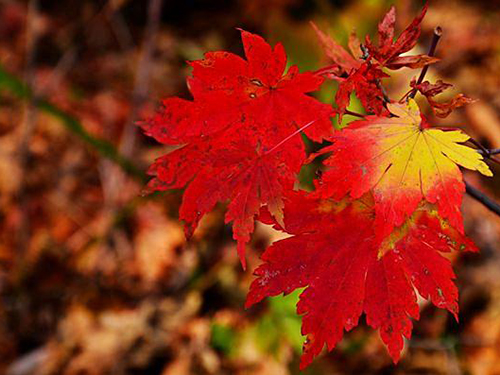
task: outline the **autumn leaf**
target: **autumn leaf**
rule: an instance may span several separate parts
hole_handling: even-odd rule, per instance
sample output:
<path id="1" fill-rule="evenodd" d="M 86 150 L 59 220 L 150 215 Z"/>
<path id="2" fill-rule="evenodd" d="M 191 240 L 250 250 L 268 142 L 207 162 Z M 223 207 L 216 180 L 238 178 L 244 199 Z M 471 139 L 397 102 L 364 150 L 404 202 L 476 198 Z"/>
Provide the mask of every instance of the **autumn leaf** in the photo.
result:
<path id="1" fill-rule="evenodd" d="M 263 137 L 269 129 L 280 133 L 282 138 L 311 121 L 315 121 L 314 125 L 307 128 L 305 132 L 311 139 L 319 141 L 332 132 L 330 117 L 332 110 L 330 106 L 322 103 L 305 94 L 319 89 L 324 79 L 310 72 L 300 73 L 297 66 L 293 66 L 285 73 L 287 59 L 283 46 L 279 43 L 273 48 L 257 35 L 241 31 L 242 39 L 247 60 L 228 52 L 221 51 L 205 53 L 205 59 L 189 62 L 193 69 L 192 76 L 188 80 L 188 86 L 193 96 L 194 101 L 177 98 L 169 98 L 163 101 L 163 108 L 152 118 L 144 122 L 142 126 L 146 134 L 165 144 L 184 144 L 229 128 L 253 128 L 255 136 Z"/>
<path id="2" fill-rule="evenodd" d="M 315 24 L 311 23 L 326 54 L 334 64 L 321 70 L 324 75 L 339 82 L 339 88 L 335 97 L 337 108 L 336 112 L 339 116 L 338 120 L 340 123 L 350 102 L 351 93 L 355 92 L 367 112 L 378 115 L 387 115 L 384 103 L 384 94 L 381 88 L 380 80 L 389 76 L 383 70 L 383 68 L 398 69 L 405 67 L 416 69 L 437 62 L 438 58 L 425 55 L 411 55 L 399 56 L 415 47 L 420 33 L 420 24 L 427 10 L 427 5 L 422 11 L 401 34 L 398 39 L 394 42 L 394 28 L 396 21 L 396 9 L 392 6 L 378 26 L 378 46 L 374 45 L 367 35 L 365 46 L 361 45 L 355 35 L 351 35 L 349 42 L 351 54 L 332 38 L 318 28 Z M 361 53 L 362 48 L 366 53 Z"/>
<path id="3" fill-rule="evenodd" d="M 335 101 L 337 105 L 336 113 L 339 115 L 338 122 L 340 123 L 347 107 L 349 106 L 351 93 L 355 92 L 366 110 L 372 113 L 381 114 L 385 112 L 383 104 L 383 93 L 379 84 L 379 80 L 389 76 L 384 73 L 380 67 L 374 65 L 360 57 L 361 47 L 355 35 L 351 33 L 350 42 L 350 47 L 352 55 L 333 39 L 318 28 L 312 21 L 311 24 L 316 33 L 326 55 L 334 64 L 323 69 L 323 72 L 326 76 L 339 82 L 339 88 L 336 94 Z"/>
<path id="4" fill-rule="evenodd" d="M 324 163 L 329 169 L 323 174 L 321 194 L 325 197 L 329 196 L 340 199 L 349 194 L 354 200 L 371 191 L 375 199 L 376 225 L 381 236 L 387 236 L 395 226 L 400 226 L 415 210 L 422 200 L 436 204 L 439 214 L 454 227 L 463 233 L 462 217 L 460 210 L 462 198 L 465 188 L 459 166 L 491 176 L 491 172 L 479 153 L 462 144 L 470 138 L 459 130 L 443 130 L 430 127 L 421 115 L 418 106 L 411 99 L 408 104 L 389 104 L 388 108 L 395 117 L 385 117 L 369 116 L 365 119 L 353 122 L 347 128 L 330 137 L 333 145 L 320 150 L 320 154 L 333 153 Z"/>
<path id="5" fill-rule="evenodd" d="M 427 5 L 425 5 L 421 12 L 412 22 L 400 35 L 396 40 L 394 40 L 396 15 L 395 6 L 391 7 L 378 26 L 378 46 L 375 46 L 367 36 L 365 43 L 370 55 L 380 64 L 386 68 L 395 70 L 404 67 L 408 67 L 415 69 L 437 62 L 438 58 L 422 54 L 407 56 L 409 55 L 402 56 L 400 55 L 411 50 L 416 44 L 421 32 L 420 27 L 422 21 L 427 11 Z"/>
<path id="6" fill-rule="evenodd" d="M 229 201 L 227 213 L 225 218 L 226 222 L 233 222 L 233 238 L 238 241 L 238 251 L 243 266 L 245 269 L 245 245 L 254 229 L 254 218 L 259 212 L 261 205 L 266 204 L 269 210 L 278 221 L 282 221 L 282 193 L 293 188 L 295 177 L 299 170 L 305 153 L 301 139 L 296 137 L 288 141 L 286 147 L 279 148 L 271 152 L 265 151 L 250 140 L 252 135 L 242 130 L 235 130 L 223 132 L 219 137 L 212 137 L 211 143 L 193 142 L 160 158 L 151 166 L 149 173 L 156 177 L 150 181 L 148 187 L 151 191 L 181 188 L 187 185 L 180 209 L 180 219 L 186 222 L 185 230 L 187 238 L 191 236 L 202 217 L 213 209 L 218 202 Z"/>
<path id="7" fill-rule="evenodd" d="M 364 63 L 346 79 L 340 78 L 336 79 L 340 82 L 335 98 L 337 106 L 337 112 L 339 116 L 338 121 L 341 122 L 342 117 L 350 103 L 351 94 L 355 92 L 366 111 L 380 115 L 384 115 L 388 114 L 384 104 L 384 96 L 380 86 L 379 80 L 389 76 L 380 69 L 368 63 Z"/>
<path id="8" fill-rule="evenodd" d="M 396 16 L 395 8 L 393 5 L 378 25 L 378 46 L 374 45 L 368 35 L 365 39 L 365 45 L 362 46 L 355 34 L 351 34 L 349 40 L 349 45 L 350 53 L 330 36 L 319 29 L 315 24 L 311 22 L 312 27 L 313 27 L 326 55 L 331 59 L 334 64 L 331 68 L 336 68 L 339 77 L 345 74 L 349 75 L 354 71 L 360 68 L 363 63 L 372 60 L 373 67 L 382 67 L 394 70 L 406 67 L 417 69 L 439 61 L 439 58 L 422 54 L 400 56 L 411 50 L 416 44 L 421 32 L 420 27 L 422 21 L 427 11 L 427 6 L 424 6 L 421 12 L 401 34 L 396 40 L 394 40 Z M 363 48 L 367 52 L 361 53 Z"/>
<path id="9" fill-rule="evenodd" d="M 147 191 L 178 189 L 186 187 L 180 211 L 180 218 L 186 222 L 185 232 L 188 237 L 193 233 L 202 217 L 213 209 L 218 202 L 229 202 L 225 220 L 233 223 L 233 236 L 238 242 L 238 252 L 244 268 L 245 245 L 254 229 L 254 219 L 262 205 L 266 205 L 277 220 L 282 221 L 282 195 L 284 190 L 292 189 L 296 175 L 305 159 L 304 145 L 297 134 L 300 129 L 314 140 L 321 140 L 332 132 L 331 116 L 332 108 L 305 94 L 318 88 L 324 79 L 310 73 L 299 73 L 297 67 L 293 66 L 285 73 L 286 57 L 282 44 L 277 44 L 274 49 L 259 36 L 242 31 L 242 37 L 247 60 L 227 52 L 208 52 L 204 59 L 192 62 L 193 75 L 187 82 L 195 100 L 171 98 L 164 101 L 164 108 L 142 125 L 146 133 L 164 144 L 183 146 L 159 159 L 150 167 L 149 174 L 155 176 L 148 185 Z"/>
<path id="10" fill-rule="evenodd" d="M 369 325 L 378 330 L 394 362 L 398 362 L 403 346 L 403 337 L 411 338 L 412 319 L 419 319 L 419 312 L 415 288 L 422 297 L 430 300 L 438 307 L 447 309 L 456 316 L 458 309 L 457 301 L 458 295 L 450 262 L 440 254 L 473 245 L 457 231 L 443 223 L 433 211 L 423 207 L 414 213 L 398 231 L 393 238 L 391 250 L 381 253 L 382 242 L 378 241 L 373 228 L 374 217 L 372 203 L 369 196 L 354 202 L 315 198 L 302 192 L 288 194 L 285 209 L 285 228 L 293 237 L 273 243 L 262 256 L 263 264 L 257 268 L 247 299 L 246 306 L 251 306 L 266 297 L 289 293 L 298 288 L 306 288 L 301 295 L 296 311 L 303 316 L 302 334 L 307 336 L 301 361 L 301 368 L 306 368 L 325 345 L 331 351 L 342 338 L 344 330 L 349 331 L 357 325 L 360 316 L 364 311 Z"/>
<path id="11" fill-rule="evenodd" d="M 475 100 L 463 94 L 458 94 L 450 100 L 446 102 L 436 102 L 433 97 L 441 93 L 447 89 L 453 86 L 440 80 L 433 84 L 426 80 L 418 85 L 414 79 L 410 82 L 410 86 L 425 96 L 433 112 L 437 117 L 444 118 L 448 116 L 454 109 L 462 107 L 467 104 L 475 102 Z"/>
<path id="12" fill-rule="evenodd" d="M 356 42 L 355 35 L 351 35 L 350 41 L 352 46 L 351 51 L 352 55 L 337 42 L 332 38 L 317 27 L 315 23 L 311 22 L 311 25 L 315 31 L 318 38 L 326 55 L 335 65 L 328 68 L 332 69 L 334 66 L 337 70 L 337 76 L 341 76 L 344 74 L 349 74 L 354 70 L 358 69 L 364 61 L 353 53 L 361 52 L 359 41 L 356 48 Z"/>
<path id="13" fill-rule="evenodd" d="M 334 64 L 320 70 L 326 77 L 339 81 L 339 88 L 336 94 L 338 119 L 340 123 L 350 102 L 351 95 L 354 91 L 367 112 L 378 115 L 387 115 L 384 103 L 384 94 L 381 87 L 381 79 L 389 77 L 382 68 L 397 69 L 405 67 L 417 69 L 439 61 L 438 58 L 425 55 L 411 55 L 399 56 L 414 47 L 420 34 L 420 24 L 427 10 L 426 5 L 420 14 L 401 34 L 394 42 L 396 14 L 392 6 L 378 26 L 378 46 L 374 45 L 367 35 L 364 47 L 362 46 L 356 36 L 351 34 L 349 45 L 351 54 L 332 38 L 318 28 L 315 24 L 311 23 L 326 54 Z"/>

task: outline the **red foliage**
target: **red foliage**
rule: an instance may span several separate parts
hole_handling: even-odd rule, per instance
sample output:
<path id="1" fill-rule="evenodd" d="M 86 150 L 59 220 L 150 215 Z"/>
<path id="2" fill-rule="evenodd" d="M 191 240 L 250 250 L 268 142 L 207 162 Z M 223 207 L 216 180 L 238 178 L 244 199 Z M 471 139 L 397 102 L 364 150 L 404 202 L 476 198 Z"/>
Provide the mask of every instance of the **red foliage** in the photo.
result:
<path id="1" fill-rule="evenodd" d="M 465 188 L 458 165 L 491 176 L 491 172 L 478 153 L 460 144 L 470 138 L 459 130 L 445 131 L 429 127 L 412 99 L 408 105 L 387 104 L 394 117 L 369 116 L 365 119 L 353 122 L 346 128 L 330 137 L 333 145 L 321 149 L 320 154 L 332 154 L 325 162 L 329 168 L 323 176 L 321 193 L 324 197 L 329 196 L 340 199 L 349 194 L 354 200 L 371 191 L 375 200 L 375 210 L 377 215 L 375 223 L 381 236 L 389 235 L 395 226 L 401 226 L 423 200 L 436 205 L 441 216 L 449 221 L 456 229 L 463 231 L 462 216 L 460 211 L 461 201 Z"/>
<path id="2" fill-rule="evenodd" d="M 303 315 L 302 333 L 307 336 L 300 368 L 306 367 L 325 345 L 331 351 L 342 338 L 344 330 L 348 331 L 355 327 L 361 314 L 365 312 L 368 325 L 380 330 L 380 334 L 394 361 L 398 362 L 403 345 L 403 337 L 410 338 L 412 326 L 411 318 L 419 319 L 419 311 L 414 287 L 418 290 L 419 294 L 441 308 L 446 308 L 457 317 L 458 307 L 457 303 L 458 293 L 453 281 L 454 277 L 450 262 L 440 254 L 466 247 L 474 251 L 474 245 L 452 228 L 442 224 L 438 217 L 424 210 L 417 211 L 400 230 L 396 238 L 390 239 L 391 249 L 381 255 L 381 249 L 387 246 L 387 242 L 378 240 L 374 230 L 374 216 L 369 197 L 350 203 L 345 200 L 339 203 L 326 199 L 314 198 L 302 192 L 289 195 L 285 208 L 285 230 L 295 236 L 274 243 L 262 256 L 263 263 L 255 272 L 257 279 L 252 283 L 246 305 L 251 306 L 266 297 L 289 293 L 298 288 L 307 287 L 300 297 L 297 312 Z"/>
<path id="3" fill-rule="evenodd" d="M 382 68 L 395 70 L 405 67 L 416 69 L 439 61 L 440 59 L 423 54 L 408 56 L 399 56 L 411 50 L 415 46 L 420 35 L 420 25 L 427 10 L 427 5 L 422 11 L 394 42 L 394 31 L 396 15 L 394 6 L 390 9 L 378 26 L 378 46 L 374 45 L 367 35 L 365 45 L 361 46 L 356 36 L 351 36 L 349 45 L 352 55 L 347 52 L 344 48 L 312 24 L 327 56 L 332 60 L 333 65 L 322 70 L 328 77 L 340 81 L 339 89 L 336 95 L 337 111 L 339 115 L 339 123 L 350 101 L 350 95 L 355 91 L 366 111 L 374 114 L 387 116 L 388 114 L 384 107 L 384 94 L 382 90 L 380 80 L 390 76 L 383 72 Z"/>
<path id="4" fill-rule="evenodd" d="M 412 318 L 419 319 L 416 291 L 438 307 L 448 309 L 456 318 L 458 295 L 450 262 L 442 253 L 474 246 L 464 237 L 460 207 L 464 186 L 458 165 L 492 175 L 479 153 L 461 144 L 470 138 L 464 133 L 431 128 L 414 101 L 395 103 L 386 97 L 381 81 L 389 75 L 382 69 L 420 68 L 439 60 L 426 55 L 401 56 L 416 45 L 427 6 L 395 40 L 395 10 L 393 6 L 379 24 L 377 46 L 367 37 L 363 46 L 353 34 L 349 41 L 350 53 L 312 24 L 332 64 L 314 73 L 300 73 L 294 65 L 285 74 L 286 56 L 281 43 L 272 48 L 261 37 L 241 31 L 247 61 L 229 52 L 208 52 L 203 60 L 191 62 L 193 74 L 187 81 L 194 100 L 175 98 L 165 100 L 161 111 L 143 124 L 145 132 L 163 144 L 182 146 L 157 160 L 150 169 L 153 178 L 147 187 L 151 190 L 166 190 L 186 187 L 179 217 L 186 222 L 186 235 L 191 235 L 201 218 L 219 202 L 229 202 L 225 220 L 233 223 L 233 236 L 238 242 L 238 253 L 245 268 L 245 245 L 250 239 L 256 217 L 294 236 L 273 244 L 264 252 L 247 300 L 249 306 L 265 298 L 305 287 L 296 310 L 303 315 L 302 333 L 307 336 L 300 368 L 306 367 L 325 345 L 332 350 L 346 332 L 355 327 L 361 314 L 365 312 L 368 324 L 378 330 L 394 361 L 398 362 L 404 337 L 411 338 Z M 320 154 L 331 153 L 324 163 L 328 168 L 323 178 L 317 181 L 318 191 L 312 194 L 293 191 L 296 175 L 307 160 L 303 144 L 297 134 L 301 131 L 315 141 L 329 140 L 333 144 L 320 150 Z M 439 81 L 435 84 L 412 82 L 411 87 L 426 96 L 437 116 L 443 115 L 468 101 L 463 96 L 441 105 L 431 98 L 450 86 Z M 332 135 L 331 117 L 334 112 L 341 118 L 346 112 L 353 92 L 371 115 Z M 339 81 L 335 110 L 305 94 L 318 89 L 323 81 L 322 76 Z"/>
<path id="5" fill-rule="evenodd" d="M 411 56 L 399 56 L 409 51 L 414 48 L 420 35 L 420 29 L 421 23 L 427 11 L 427 4 L 421 12 L 394 42 L 394 31 L 396 16 L 395 8 L 393 5 L 378 26 L 378 46 L 375 46 L 367 35 L 366 42 L 366 47 L 370 55 L 381 65 L 390 69 L 399 69 L 403 67 L 408 67 L 414 69 L 439 61 L 437 58 L 422 54 Z"/>
<path id="6" fill-rule="evenodd" d="M 242 37 L 247 60 L 227 52 L 208 52 L 204 59 L 190 63 L 193 68 L 193 76 L 187 80 L 194 100 L 190 101 L 177 98 L 166 99 L 163 103 L 163 110 L 142 125 L 146 133 L 162 143 L 175 145 L 188 144 L 158 159 L 148 172 L 156 177 L 148 184 L 149 190 L 167 190 L 187 186 L 180 211 L 180 218 L 186 222 L 186 232 L 188 236 L 193 232 L 202 216 L 212 210 L 217 202 L 230 201 L 225 222 L 233 222 L 234 237 L 238 242 L 238 250 L 243 266 L 245 245 L 254 229 L 254 218 L 262 205 L 266 205 L 277 219 L 281 220 L 282 201 L 281 197 L 284 190 L 292 189 L 295 178 L 305 158 L 304 147 L 299 137 L 294 137 L 279 147 L 273 148 L 301 127 L 311 139 L 319 141 L 332 133 L 331 107 L 305 94 L 319 88 L 324 79 L 311 73 L 299 73 L 297 67 L 293 66 L 285 73 L 286 57 L 282 44 L 277 44 L 273 49 L 259 36 L 242 31 Z"/>

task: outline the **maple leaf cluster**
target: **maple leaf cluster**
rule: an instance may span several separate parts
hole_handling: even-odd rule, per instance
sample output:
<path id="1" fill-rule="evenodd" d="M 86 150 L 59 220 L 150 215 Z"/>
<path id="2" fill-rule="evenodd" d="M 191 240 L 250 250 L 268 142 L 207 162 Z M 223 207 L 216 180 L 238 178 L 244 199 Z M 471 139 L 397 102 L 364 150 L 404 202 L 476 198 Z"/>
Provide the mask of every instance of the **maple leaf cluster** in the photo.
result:
<path id="1" fill-rule="evenodd" d="M 186 235 L 191 235 L 203 215 L 212 210 L 217 202 L 229 201 L 225 222 L 233 222 L 234 239 L 238 241 L 238 250 L 243 266 L 245 262 L 244 248 L 254 229 L 254 219 L 262 205 L 266 205 L 276 219 L 282 222 L 283 192 L 293 189 L 295 178 L 306 158 L 305 149 L 300 137 L 292 137 L 281 147 L 276 147 L 280 141 L 305 125 L 315 124 L 304 129 L 305 134 L 313 140 L 320 141 L 331 135 L 332 129 L 330 118 L 333 112 L 331 107 L 305 94 L 318 89 L 324 80 L 321 76 L 309 72 L 301 74 L 295 65 L 285 73 L 286 57 L 283 45 L 277 44 L 273 49 L 259 36 L 241 30 L 243 43 L 247 60 L 228 52 L 206 53 L 204 59 L 190 63 L 193 68 L 192 77 L 187 81 L 193 97 L 192 101 L 175 98 L 166 99 L 163 103 L 164 109 L 143 125 L 145 132 L 160 142 L 169 145 L 183 145 L 178 149 L 160 158 L 152 165 L 149 172 L 155 176 L 148 185 L 150 190 L 165 190 L 186 187 L 180 211 L 180 218 L 186 222 Z"/>
<path id="2" fill-rule="evenodd" d="M 300 73 L 295 65 L 286 70 L 286 55 L 280 43 L 273 48 L 259 36 L 241 30 L 246 59 L 228 52 L 209 52 L 201 60 L 190 62 L 193 70 L 187 84 L 194 99 L 167 98 L 156 115 L 142 124 L 145 133 L 160 142 L 178 148 L 156 160 L 148 172 L 153 176 L 148 186 L 149 191 L 185 188 L 180 213 L 187 237 L 192 234 L 202 217 L 219 202 L 228 202 L 225 220 L 232 223 L 234 237 L 242 264 L 245 269 L 245 247 L 254 231 L 255 219 L 292 235 L 287 239 L 275 242 L 262 255 L 262 263 L 256 270 L 246 303 L 249 307 L 265 298 L 304 288 L 296 311 L 303 316 L 302 334 L 307 336 L 300 368 L 306 367 L 325 346 L 331 351 L 342 338 L 344 332 L 356 327 L 361 314 L 365 313 L 367 324 L 378 330 L 394 361 L 398 361 L 406 338 L 411 336 L 412 320 L 419 317 L 417 294 L 458 316 L 458 294 L 450 261 L 443 255 L 453 250 L 476 250 L 474 244 L 465 237 L 460 209 L 465 188 L 460 167 L 492 175 L 479 152 L 464 145 L 469 137 L 458 129 L 432 128 L 412 98 L 417 91 L 426 97 L 435 114 L 442 117 L 471 100 L 461 94 L 448 103 L 439 103 L 433 98 L 451 85 L 439 81 L 435 83 L 411 81 L 409 94 L 398 103 L 387 98 L 382 83 L 389 71 L 404 68 L 418 69 L 437 62 L 437 58 L 423 54 L 406 55 L 415 46 L 420 35 L 420 25 L 426 12 L 425 8 L 396 39 L 394 35 L 396 15 L 392 7 L 378 26 L 378 44 L 367 37 L 363 44 L 352 34 L 349 40 L 350 53 L 325 33 L 313 26 L 331 64 L 315 72 Z M 300 168 L 319 155 L 326 155 L 323 175 L 315 181 L 316 191 L 310 192 L 293 190 Z M 339 131 L 334 131 L 332 118 L 347 115 L 350 98 L 354 92 L 368 114 Z M 337 80 L 339 84 L 334 107 L 307 95 L 319 89 L 325 79 Z M 331 145 L 307 156 L 300 132 L 315 141 L 329 141 Z"/>

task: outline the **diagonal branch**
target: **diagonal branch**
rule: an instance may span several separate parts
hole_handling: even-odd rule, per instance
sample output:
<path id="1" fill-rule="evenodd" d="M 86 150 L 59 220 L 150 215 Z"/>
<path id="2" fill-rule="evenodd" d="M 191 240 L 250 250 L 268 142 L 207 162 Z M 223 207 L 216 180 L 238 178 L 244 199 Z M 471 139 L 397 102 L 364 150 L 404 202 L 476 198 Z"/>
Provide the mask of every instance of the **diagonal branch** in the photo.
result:
<path id="1" fill-rule="evenodd" d="M 500 216 L 500 204 L 494 201 L 486 195 L 476 188 L 470 185 L 468 182 L 464 181 L 465 182 L 466 190 L 467 194 L 469 195 L 484 205 L 484 206 L 497 215 Z"/>
<path id="2" fill-rule="evenodd" d="M 500 154 L 500 148 L 497 148 L 493 149 L 485 149 L 477 150 L 478 153 L 487 157 L 490 156 Z"/>
<path id="3" fill-rule="evenodd" d="M 500 164 L 500 161 L 497 159 L 493 156 L 499 153 L 500 153 L 500 149 L 493 149 L 491 150 L 486 148 L 479 142 L 472 138 L 471 137 L 468 141 L 477 147 L 478 147 L 477 152 L 482 155 L 488 160 L 489 160 L 498 164 Z"/>
<path id="4" fill-rule="evenodd" d="M 115 162 L 129 174 L 144 183 L 146 178 L 143 171 L 137 167 L 133 161 L 123 155 L 115 148 L 113 144 L 104 139 L 96 137 L 91 134 L 85 129 L 80 121 L 68 113 L 62 110 L 52 103 L 42 97 L 36 96 L 31 87 L 13 75 L 7 72 L 4 67 L 0 63 L 0 92 L 6 91 L 18 98 L 25 101 L 32 100 L 37 109 L 52 116 L 60 121 L 60 122 L 66 129 L 88 145 L 100 155 L 109 159 Z"/>
<path id="5" fill-rule="evenodd" d="M 437 45 L 442 35 L 442 31 L 441 27 L 437 26 L 434 30 L 433 36 L 429 50 L 428 55 L 430 57 L 434 56 Z M 423 67 L 421 72 L 418 78 L 416 83 L 417 85 L 423 82 L 424 79 L 429 67 L 429 65 L 427 65 Z M 414 98 L 417 92 L 417 89 L 413 89 L 408 96 L 410 98 Z"/>
<path id="6" fill-rule="evenodd" d="M 367 116 L 353 111 L 351 111 L 347 109 L 345 109 L 344 112 L 344 114 L 353 116 L 355 117 L 364 118 Z"/>

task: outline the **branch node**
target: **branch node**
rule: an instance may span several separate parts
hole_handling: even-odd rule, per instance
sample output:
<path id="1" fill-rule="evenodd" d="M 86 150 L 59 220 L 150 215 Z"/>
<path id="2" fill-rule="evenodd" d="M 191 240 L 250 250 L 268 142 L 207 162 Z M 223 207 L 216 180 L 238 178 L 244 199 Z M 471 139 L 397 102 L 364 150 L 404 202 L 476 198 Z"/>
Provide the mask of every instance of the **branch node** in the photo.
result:
<path id="1" fill-rule="evenodd" d="M 428 56 L 433 57 L 435 53 L 437 45 L 441 37 L 443 32 L 441 27 L 437 26 L 434 30 L 432 39 L 428 54 Z M 427 65 L 423 67 L 421 72 L 417 80 L 416 84 L 418 85 L 422 83 L 428 70 L 429 65 Z M 413 89 L 413 91 L 407 97 L 413 99 L 417 93 L 417 89 Z"/>

